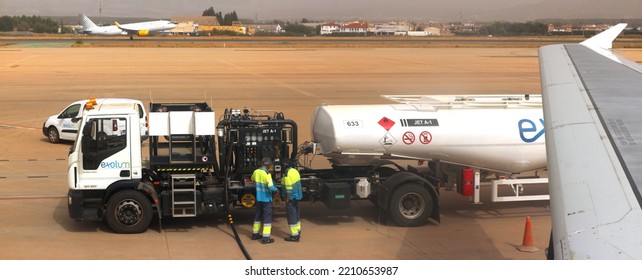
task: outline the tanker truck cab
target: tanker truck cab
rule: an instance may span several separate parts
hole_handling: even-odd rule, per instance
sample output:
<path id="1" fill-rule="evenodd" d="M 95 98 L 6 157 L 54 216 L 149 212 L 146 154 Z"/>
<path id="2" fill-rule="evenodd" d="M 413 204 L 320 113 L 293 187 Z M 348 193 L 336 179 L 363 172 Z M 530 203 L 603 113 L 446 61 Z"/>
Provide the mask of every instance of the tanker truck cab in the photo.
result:
<path id="1" fill-rule="evenodd" d="M 99 220 L 102 215 L 103 198 L 108 197 L 108 193 L 123 188 L 135 188 L 141 180 L 142 172 L 141 142 L 131 139 L 140 139 L 139 118 L 138 106 L 134 103 L 111 103 L 98 105 L 94 107 L 88 106 L 83 113 L 77 138 L 70 151 L 68 168 L 69 204 L 69 212 L 72 218 L 79 220 Z"/>

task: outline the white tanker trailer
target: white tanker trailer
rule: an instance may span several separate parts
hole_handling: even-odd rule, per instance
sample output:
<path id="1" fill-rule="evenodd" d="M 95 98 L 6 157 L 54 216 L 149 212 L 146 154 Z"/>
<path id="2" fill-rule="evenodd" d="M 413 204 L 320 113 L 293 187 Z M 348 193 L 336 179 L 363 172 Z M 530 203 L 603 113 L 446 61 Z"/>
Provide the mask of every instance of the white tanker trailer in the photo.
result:
<path id="1" fill-rule="evenodd" d="M 456 188 L 463 194 L 474 197 L 478 203 L 480 173 L 493 173 L 499 177 L 512 177 L 525 172 L 543 170 L 547 167 L 541 95 L 451 96 L 407 96 L 383 96 L 396 103 L 380 105 L 323 105 L 316 108 L 312 121 L 313 141 L 301 150 L 327 157 L 333 168 L 322 172 L 308 167 L 305 178 L 311 186 L 322 185 L 326 182 L 343 182 L 350 185 L 350 195 L 362 198 L 368 198 L 381 208 L 387 211 L 397 223 L 409 226 L 422 224 L 422 220 L 429 216 L 438 221 L 438 199 L 439 187 Z M 415 166 L 401 167 L 402 160 L 411 160 L 415 162 L 429 162 L 428 169 Z M 546 183 L 544 177 L 532 183 Z M 502 181 L 498 184 L 512 184 L 512 181 Z M 520 186 L 527 181 L 515 181 Z M 493 185 L 494 196 L 498 185 Z M 534 199 L 547 199 L 546 195 Z M 523 197 L 517 200 L 531 200 Z"/>
<path id="2" fill-rule="evenodd" d="M 425 96 L 416 98 L 396 96 L 391 98 L 405 102 L 400 104 L 370 105 L 326 105 L 317 107 L 312 123 L 313 140 L 319 144 L 319 153 L 329 158 L 332 163 L 338 165 L 369 165 L 380 159 L 438 160 L 442 162 L 510 174 L 515 174 L 546 168 L 546 159 L 541 101 L 540 96 L 469 96 L 465 97 L 447 96 Z"/>

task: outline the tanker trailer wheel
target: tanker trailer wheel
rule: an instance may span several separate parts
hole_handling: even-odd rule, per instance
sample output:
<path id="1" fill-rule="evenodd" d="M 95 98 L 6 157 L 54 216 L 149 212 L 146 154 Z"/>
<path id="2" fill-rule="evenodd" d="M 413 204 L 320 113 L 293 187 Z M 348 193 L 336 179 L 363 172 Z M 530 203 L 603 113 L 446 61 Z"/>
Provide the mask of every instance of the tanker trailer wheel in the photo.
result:
<path id="1" fill-rule="evenodd" d="M 152 219 L 153 211 L 150 200 L 143 194 L 134 190 L 126 190 L 117 193 L 110 198 L 107 206 L 106 219 L 110 227 L 117 233 L 140 233 L 146 231 Z"/>
<path id="2" fill-rule="evenodd" d="M 243 207 L 248 208 L 253 208 L 256 203 L 256 197 L 251 193 L 246 193 L 242 195 L 241 199 L 241 203 Z"/>
<path id="3" fill-rule="evenodd" d="M 48 141 L 49 139 L 50 143 L 58 143 L 60 142 L 60 138 L 58 130 L 55 127 L 51 126 L 53 127 L 49 127 L 47 131 Z"/>
<path id="4" fill-rule="evenodd" d="M 433 207 L 433 200 L 428 190 L 421 185 L 416 183 L 406 183 L 396 189 L 391 197 L 389 210 L 392 218 L 398 225 L 405 227 L 410 227 L 421 226 L 427 222 L 432 213 Z"/>
<path id="5" fill-rule="evenodd" d="M 280 195 L 278 196 L 274 196 L 272 202 L 273 207 L 277 208 L 285 206 L 284 205 L 284 201 L 285 200 L 281 199 Z"/>

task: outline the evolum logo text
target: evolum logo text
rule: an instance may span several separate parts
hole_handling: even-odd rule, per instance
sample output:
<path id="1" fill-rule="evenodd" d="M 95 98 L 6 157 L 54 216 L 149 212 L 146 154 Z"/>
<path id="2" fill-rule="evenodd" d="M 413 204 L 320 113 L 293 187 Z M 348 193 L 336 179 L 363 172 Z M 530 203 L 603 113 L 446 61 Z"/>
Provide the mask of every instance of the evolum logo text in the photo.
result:
<path id="1" fill-rule="evenodd" d="M 115 161 L 107 162 L 101 162 L 100 167 L 100 168 L 111 169 L 123 169 L 130 168 L 130 162 L 120 162 L 117 160 L 113 160 Z"/>

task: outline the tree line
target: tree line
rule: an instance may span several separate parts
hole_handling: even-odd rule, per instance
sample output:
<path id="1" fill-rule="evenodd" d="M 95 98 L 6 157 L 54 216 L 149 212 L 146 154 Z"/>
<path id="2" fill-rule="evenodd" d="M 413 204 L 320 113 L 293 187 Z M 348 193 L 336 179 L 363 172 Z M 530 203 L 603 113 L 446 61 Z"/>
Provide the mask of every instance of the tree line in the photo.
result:
<path id="1" fill-rule="evenodd" d="M 23 31 L 27 31 L 37 33 L 57 33 L 60 26 L 60 24 L 54 20 L 50 18 L 35 16 L 4 16 L 0 17 L 0 32 Z"/>
<path id="2" fill-rule="evenodd" d="M 477 32 L 479 36 L 480 35 L 487 36 L 487 35 L 498 36 L 543 36 L 548 34 L 548 28 L 547 24 L 536 22 L 517 23 L 509 22 L 494 22 L 494 23 L 480 27 Z"/>
<path id="3" fill-rule="evenodd" d="M 308 22 L 308 20 L 304 18 L 301 23 L 297 22 L 293 23 L 286 23 L 275 21 L 275 23 L 281 24 L 284 32 L 279 34 L 285 36 L 308 36 L 317 35 L 320 28 L 309 27 L 302 24 Z M 217 18 L 218 23 L 222 26 L 231 26 L 234 22 L 239 21 L 237 13 L 234 11 L 224 14 L 220 11 L 217 12 L 212 6 L 202 12 L 202 16 L 212 16 Z M 219 31 L 217 35 L 237 35 L 232 31 Z M 274 33 L 270 32 L 263 33 L 259 32 L 254 35 L 269 35 L 273 37 Z"/>
<path id="4" fill-rule="evenodd" d="M 212 16 L 216 17 L 219 24 L 223 26 L 230 26 L 234 23 L 232 22 L 238 21 L 238 17 L 235 11 L 222 15 L 222 12 L 216 12 L 212 7 L 209 8 L 203 11 L 202 16 Z"/>

